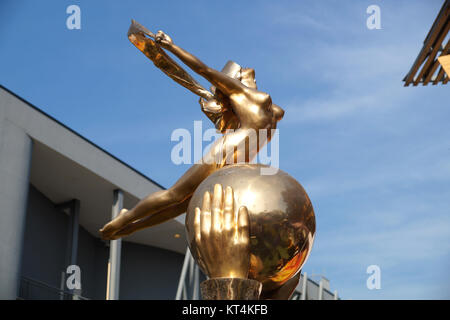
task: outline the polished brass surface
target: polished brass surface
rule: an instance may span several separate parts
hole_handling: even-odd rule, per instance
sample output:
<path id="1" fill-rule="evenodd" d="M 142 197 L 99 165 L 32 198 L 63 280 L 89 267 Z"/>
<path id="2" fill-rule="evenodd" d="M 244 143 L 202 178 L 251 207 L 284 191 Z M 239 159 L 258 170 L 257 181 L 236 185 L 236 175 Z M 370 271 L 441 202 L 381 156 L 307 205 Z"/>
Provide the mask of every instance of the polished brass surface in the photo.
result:
<path id="1" fill-rule="evenodd" d="M 193 239 L 195 243 L 191 249 L 196 251 L 194 256 L 203 269 L 210 278 L 247 278 L 249 270 L 250 255 L 249 226 L 249 215 L 245 205 L 235 209 L 234 204 L 234 195 L 231 187 L 227 187 L 225 192 L 220 184 L 216 184 L 212 193 L 206 191 L 201 195 L 202 200 L 191 214 L 194 214 L 193 223 L 193 230 L 194 234 Z"/>
<path id="2" fill-rule="evenodd" d="M 249 279 L 233 278 L 214 278 L 205 281 L 200 284 L 201 292 L 203 300 L 258 300 L 260 296 L 262 288 L 262 284 L 257 281 Z"/>
<path id="3" fill-rule="evenodd" d="M 186 225 L 187 235 L 191 252 L 201 268 L 208 275 L 210 268 L 202 257 L 203 248 L 199 248 L 199 242 L 196 238 L 198 226 L 196 230 L 196 208 L 201 208 L 205 200 L 209 199 L 203 195 L 213 193 L 216 185 L 221 184 L 227 191 L 230 186 L 233 191 L 233 201 L 227 199 L 228 203 L 234 202 L 233 207 L 235 217 L 239 216 L 239 208 L 246 207 L 249 216 L 250 226 L 250 262 L 248 278 L 260 281 L 263 285 L 263 294 L 268 295 L 267 293 L 280 287 L 297 274 L 307 259 L 312 247 L 315 233 L 315 220 L 314 211 L 310 200 L 303 188 L 295 179 L 280 169 L 276 175 L 261 175 L 260 170 L 263 165 L 257 164 L 239 164 L 226 167 L 212 174 L 201 183 L 196 190 L 189 204 L 186 217 Z M 243 258 L 229 254 L 230 258 L 239 260 Z M 214 252 L 218 255 L 223 254 L 217 247 Z M 226 192 L 223 197 L 230 197 Z"/>
<path id="4" fill-rule="evenodd" d="M 237 128 L 239 125 L 239 121 L 229 105 L 228 99 L 218 90 L 213 86 L 211 87 L 212 93 L 205 89 L 180 66 L 155 42 L 156 36 L 147 29 L 133 20 L 128 32 L 128 39 L 142 52 L 160 69 L 167 75 L 179 84 L 185 87 L 200 97 L 199 102 L 202 110 L 215 125 L 217 129 L 223 133 L 228 129 Z M 239 79 L 241 67 L 236 63 L 229 61 L 222 70 L 221 72 L 232 78 Z"/>
<path id="5" fill-rule="evenodd" d="M 271 129 L 275 129 L 278 121 L 282 119 L 284 112 L 279 106 L 273 104 L 269 94 L 257 90 L 254 69 L 237 67 L 233 65 L 225 68 L 225 72 L 221 72 L 208 67 L 196 57 L 174 44 L 171 38 L 160 31 L 155 35 L 139 24 L 133 21 L 128 34 L 130 41 L 162 70 L 174 80 L 201 97 L 203 108 L 209 114 L 209 118 L 215 122 L 217 128 L 225 134 L 217 140 L 202 160 L 192 166 L 171 188 L 154 193 L 141 200 L 134 208 L 124 211 L 99 231 L 103 239 L 116 239 L 130 234 L 137 231 L 169 220 L 185 212 L 190 199 L 199 184 L 210 175 L 226 165 L 241 162 L 250 162 L 261 148 L 271 140 Z M 213 86 L 214 95 L 203 88 L 167 55 L 164 50 L 168 51 L 173 54 L 194 71 L 208 80 Z M 257 143 L 245 143 L 256 133 Z M 225 130 L 230 129 L 237 129 L 231 132 Z M 266 128 L 267 132 L 258 130 Z"/>
<path id="6" fill-rule="evenodd" d="M 190 249 L 203 271 L 214 280 L 204 285 L 210 288 L 215 285 L 223 289 L 227 287 L 239 291 L 239 284 L 246 283 L 246 277 L 262 284 L 261 297 L 265 299 L 288 299 L 298 282 L 300 270 L 310 253 L 315 233 L 315 218 L 311 202 L 301 185 L 289 175 L 280 170 L 274 175 L 261 175 L 263 165 L 249 164 L 257 154 L 272 138 L 272 131 L 284 115 L 284 111 L 273 103 L 270 95 L 257 89 L 254 69 L 243 68 L 230 60 L 221 71 L 210 68 L 193 55 L 176 45 L 170 37 L 161 31 L 155 34 L 133 20 L 128 33 L 129 40 L 169 77 L 198 96 L 202 110 L 224 136 L 214 143 L 207 154 L 187 171 L 171 188 L 154 193 L 141 200 L 133 209 L 121 211 L 120 215 L 103 227 L 100 232 L 103 239 L 117 239 L 137 231 L 166 221 L 186 212 L 186 226 Z M 191 69 L 211 83 L 211 92 L 205 89 L 166 53 L 172 53 Z M 249 143 L 256 136 L 256 143 Z M 243 290 L 238 294 L 247 294 Z"/>
<path id="7" fill-rule="evenodd" d="M 213 98 L 213 94 L 204 88 L 181 67 L 170 57 L 164 51 L 154 40 L 156 36 L 147 29 L 132 19 L 132 23 L 128 31 L 128 37 L 131 42 L 151 60 L 152 60 L 156 67 L 157 67 L 175 81 L 188 89 L 194 93 L 208 100 Z M 147 36 L 152 38 L 145 37 Z"/>

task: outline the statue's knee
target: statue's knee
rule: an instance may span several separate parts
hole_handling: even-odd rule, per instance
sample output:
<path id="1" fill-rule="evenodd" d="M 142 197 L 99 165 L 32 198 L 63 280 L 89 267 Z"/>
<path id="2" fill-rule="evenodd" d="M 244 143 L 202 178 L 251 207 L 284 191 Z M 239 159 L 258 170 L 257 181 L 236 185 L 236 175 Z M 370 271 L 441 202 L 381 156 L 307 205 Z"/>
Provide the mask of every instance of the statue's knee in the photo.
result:
<path id="1" fill-rule="evenodd" d="M 177 203 L 182 202 L 184 199 L 184 195 L 182 194 L 178 191 L 174 189 L 171 189 L 167 190 L 167 197 L 170 198 L 171 201 Z"/>

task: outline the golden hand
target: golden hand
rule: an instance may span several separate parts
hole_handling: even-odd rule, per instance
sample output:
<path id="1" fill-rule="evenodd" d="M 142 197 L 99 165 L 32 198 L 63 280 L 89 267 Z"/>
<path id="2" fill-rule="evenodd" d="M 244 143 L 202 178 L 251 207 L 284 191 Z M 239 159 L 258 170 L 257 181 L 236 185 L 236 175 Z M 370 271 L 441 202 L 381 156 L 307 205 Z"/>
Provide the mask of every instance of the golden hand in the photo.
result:
<path id="1" fill-rule="evenodd" d="M 216 184 L 214 188 L 214 193 L 212 199 L 209 192 L 205 192 L 201 209 L 197 207 L 195 210 L 195 217 L 194 228 L 196 245 L 200 259 L 206 270 L 210 278 L 247 278 L 249 269 L 250 252 L 249 239 L 249 217 L 247 209 L 245 206 L 240 207 L 236 213 L 234 209 L 234 197 L 232 187 L 227 187 L 224 196 L 221 184 Z"/>
<path id="2" fill-rule="evenodd" d="M 128 211 L 127 209 L 122 209 L 117 216 L 113 220 L 106 224 L 103 228 L 99 230 L 100 235 L 103 240 L 114 240 L 129 234 L 121 234 L 120 236 L 116 236 L 117 231 L 113 231 L 113 232 L 110 231 L 111 227 L 112 226 L 125 215 Z"/>
<path id="3" fill-rule="evenodd" d="M 171 38 L 166 34 L 163 31 L 159 30 L 156 35 L 155 38 L 155 42 L 159 44 L 164 48 L 169 46 L 173 44 L 173 42 Z"/>

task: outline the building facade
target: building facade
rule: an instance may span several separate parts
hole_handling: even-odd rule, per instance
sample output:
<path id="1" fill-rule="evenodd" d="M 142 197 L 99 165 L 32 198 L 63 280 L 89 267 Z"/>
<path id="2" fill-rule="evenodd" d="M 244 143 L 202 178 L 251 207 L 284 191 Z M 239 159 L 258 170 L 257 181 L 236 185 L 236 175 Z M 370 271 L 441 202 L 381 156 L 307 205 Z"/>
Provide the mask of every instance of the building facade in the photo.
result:
<path id="1" fill-rule="evenodd" d="M 117 241 L 101 241 L 98 231 L 121 207 L 130 208 L 148 194 L 164 188 L 160 185 L 5 88 L 0 87 L 0 299 L 199 299 L 199 282 L 205 278 L 193 261 L 187 249 L 184 227 L 184 215 L 160 225 L 141 231 Z M 335 299 L 338 295 L 330 292 L 325 282 L 316 283 L 303 276 L 293 297 L 299 299 Z"/>

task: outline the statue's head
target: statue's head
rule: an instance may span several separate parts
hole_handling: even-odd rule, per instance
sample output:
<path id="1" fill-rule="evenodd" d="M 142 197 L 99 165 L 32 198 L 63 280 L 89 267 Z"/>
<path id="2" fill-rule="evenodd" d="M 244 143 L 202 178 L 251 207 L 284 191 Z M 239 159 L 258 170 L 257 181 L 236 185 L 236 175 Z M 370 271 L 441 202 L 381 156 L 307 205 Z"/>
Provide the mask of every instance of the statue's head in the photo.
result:
<path id="1" fill-rule="evenodd" d="M 251 68 L 242 68 L 240 74 L 240 81 L 246 86 L 250 88 L 257 89 L 255 75 L 255 70 Z"/>
<path id="2" fill-rule="evenodd" d="M 230 60 L 223 68 L 221 72 L 222 72 L 233 78 L 240 80 L 244 85 L 250 88 L 257 89 L 255 74 L 255 70 L 252 68 L 245 68 L 241 66 L 235 62 Z M 272 108 L 274 119 L 275 121 L 279 121 L 283 118 L 284 114 L 284 110 L 276 104 L 272 104 Z M 212 87 L 213 92 L 216 90 Z"/>
<path id="3" fill-rule="evenodd" d="M 215 125 L 217 129 L 223 133 L 225 133 L 227 129 L 235 129 L 239 127 L 239 120 L 232 110 L 231 106 L 229 104 L 229 98 L 214 86 L 212 86 L 211 91 L 216 97 L 210 101 L 204 103 L 221 106 L 221 115 L 216 118 Z M 226 64 L 222 69 L 221 72 L 232 78 L 239 80 L 246 86 L 250 88 L 257 89 L 255 74 L 255 70 L 252 68 L 244 68 L 235 62 L 230 60 Z M 275 127 L 276 123 L 282 119 L 284 115 L 284 110 L 277 105 L 272 103 L 271 108 L 273 116 L 273 127 Z"/>
<path id="4" fill-rule="evenodd" d="M 245 86 L 256 89 L 255 70 L 251 68 L 244 68 L 240 66 L 240 65 L 233 61 L 228 61 L 221 71 L 223 73 L 224 73 L 230 77 L 233 78 L 240 80 Z"/>
<path id="5" fill-rule="evenodd" d="M 255 76 L 255 70 L 252 68 L 243 68 L 238 64 L 232 61 L 228 61 L 222 71 L 231 77 L 238 79 L 246 86 L 250 88 L 257 89 L 256 81 Z M 284 114 L 284 110 L 277 105 L 272 103 L 271 109 L 273 113 L 274 121 L 278 122 L 283 118 Z"/>

